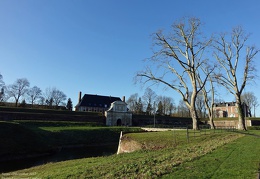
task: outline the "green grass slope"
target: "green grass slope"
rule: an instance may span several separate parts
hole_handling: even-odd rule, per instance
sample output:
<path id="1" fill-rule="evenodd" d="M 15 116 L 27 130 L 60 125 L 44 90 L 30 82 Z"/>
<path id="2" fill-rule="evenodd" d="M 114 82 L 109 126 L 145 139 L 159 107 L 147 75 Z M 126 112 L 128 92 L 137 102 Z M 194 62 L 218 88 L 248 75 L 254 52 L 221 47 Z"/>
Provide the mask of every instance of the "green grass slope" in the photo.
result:
<path id="1" fill-rule="evenodd" d="M 38 155 L 55 152 L 59 147 L 64 146 L 91 145 L 101 145 L 115 143 L 116 146 L 119 139 L 120 131 L 140 131 L 140 128 L 110 127 L 103 127 L 98 126 L 97 127 L 95 123 L 77 122 L 45 121 L 0 121 L 0 145 L 1 143 L 0 152 L 0 160 L 5 160 L 15 158 L 25 158 L 29 156 Z"/>
<path id="2" fill-rule="evenodd" d="M 1 143 L 0 152 L 1 160 L 6 159 L 4 158 L 16 157 L 27 154 L 33 155 L 33 154 L 41 152 L 48 150 L 48 146 L 46 144 L 39 135 L 38 135 L 33 131 L 15 122 L 0 122 L 0 145 Z"/>
<path id="3" fill-rule="evenodd" d="M 216 179 L 221 178 L 230 179 L 239 178 L 244 179 L 248 178 L 249 179 L 256 178 L 260 170 L 260 131 L 255 131 L 252 135 L 246 134 L 246 136 L 221 147 L 218 149 L 196 160 L 184 163 L 178 166 L 173 168 L 171 174 L 163 177 L 164 178 L 214 178 Z"/>
<path id="4" fill-rule="evenodd" d="M 230 175 L 234 178 L 238 178 L 241 176 L 245 178 L 256 177 L 256 172 L 258 168 L 259 160 L 260 155 L 256 156 L 260 152 L 254 147 L 259 147 L 259 139 L 254 136 L 249 136 L 243 137 L 245 134 L 233 133 L 214 133 L 200 137 L 192 142 L 175 145 L 165 144 L 169 143 L 169 139 L 173 137 L 169 132 L 155 132 L 151 133 L 128 134 L 133 140 L 136 136 L 137 141 L 143 144 L 151 145 L 152 143 L 145 141 L 154 138 L 153 145 L 164 145 L 165 148 L 155 148 L 143 150 L 131 153 L 116 155 L 105 157 L 89 158 L 48 164 L 24 170 L 18 171 L 14 173 L 5 173 L 1 176 L 8 177 L 18 177 L 24 175 L 32 177 L 47 178 L 156 178 L 166 176 L 170 178 L 217 178 L 217 176 L 226 176 Z M 207 162 L 213 160 L 212 165 L 214 165 L 214 171 L 208 175 L 204 174 L 199 174 L 211 170 L 206 168 Z M 232 170 L 224 170 L 224 168 L 233 166 L 233 170 L 240 170 L 244 165 L 248 165 L 240 172 L 228 174 Z M 244 158 L 251 152 L 252 154 L 248 159 Z M 245 170 L 249 171 L 244 175 L 240 174 Z M 243 154 L 241 158 L 236 157 L 239 154 Z M 187 171 L 191 174 L 184 175 Z M 247 147 L 241 147 L 245 145 L 251 145 Z M 194 164 L 194 165 L 190 166 L 187 164 Z M 236 151 L 241 148 L 240 152 Z M 191 172 L 187 170 L 192 169 Z M 204 161 L 201 160 L 205 157 Z"/>

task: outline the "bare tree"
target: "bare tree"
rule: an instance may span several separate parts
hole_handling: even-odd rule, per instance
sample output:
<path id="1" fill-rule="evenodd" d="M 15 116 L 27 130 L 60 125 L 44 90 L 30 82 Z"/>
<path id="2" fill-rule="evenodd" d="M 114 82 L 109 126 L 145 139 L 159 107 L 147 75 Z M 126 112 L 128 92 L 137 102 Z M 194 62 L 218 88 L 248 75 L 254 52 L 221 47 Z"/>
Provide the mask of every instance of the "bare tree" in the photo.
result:
<path id="1" fill-rule="evenodd" d="M 40 96 L 38 100 L 38 102 L 40 105 L 44 105 L 46 101 L 44 97 L 42 96 Z"/>
<path id="2" fill-rule="evenodd" d="M 196 99 L 197 112 L 198 116 L 198 117 L 202 118 L 205 117 L 205 108 L 204 99 L 202 91 L 199 93 L 198 94 L 198 95 Z"/>
<path id="3" fill-rule="evenodd" d="M 7 92 L 9 96 L 9 97 L 13 97 L 15 100 L 15 105 L 17 108 L 20 97 L 27 93 L 28 89 L 30 85 L 29 81 L 25 78 L 20 78 L 22 79 L 17 79 L 14 84 L 9 85 L 7 88 Z"/>
<path id="4" fill-rule="evenodd" d="M 54 87 L 52 88 L 46 88 L 44 95 L 45 95 L 46 103 L 50 106 L 52 106 L 54 104 L 55 106 L 59 106 L 60 104 L 64 104 L 65 106 L 65 102 L 64 102 L 67 98 L 67 96 L 61 91 Z"/>
<path id="5" fill-rule="evenodd" d="M 187 104 L 186 106 L 183 100 L 179 100 L 179 103 L 177 108 L 177 112 L 178 116 L 183 117 L 190 117 L 190 112 L 188 108 L 187 109 Z"/>
<path id="6" fill-rule="evenodd" d="M 250 113 L 250 115 L 253 109 L 254 111 L 254 118 L 255 116 L 255 109 L 258 105 L 257 97 L 255 96 L 253 92 L 246 92 L 242 94 L 241 97 L 242 102 L 245 102 L 249 108 Z"/>
<path id="7" fill-rule="evenodd" d="M 242 130 L 246 130 L 245 123 L 245 116 L 242 105 L 241 96 L 243 91 L 245 87 L 248 82 L 253 81 L 256 76 L 256 70 L 253 63 L 255 55 L 260 51 L 255 47 L 246 45 L 249 35 L 245 34 L 244 30 L 240 27 L 233 28 L 230 41 L 225 34 L 220 34 L 218 39 L 215 42 L 214 46 L 216 50 L 214 54 L 221 67 L 221 72 L 215 75 L 217 82 L 227 89 L 230 93 L 234 95 L 238 108 L 239 120 L 238 125 L 238 129 Z M 242 77 L 241 83 L 239 80 L 240 76 Z M 242 57 L 243 52 L 245 55 L 245 57 Z M 245 48 L 245 51 L 242 50 Z"/>
<path id="8" fill-rule="evenodd" d="M 135 112 L 136 108 L 136 105 L 138 101 L 138 93 L 134 93 L 136 94 L 132 94 L 128 99 L 127 102 L 129 110 L 135 113 L 136 111 Z"/>
<path id="9" fill-rule="evenodd" d="M 208 114 L 209 121 L 210 123 L 211 129 L 215 129 L 215 125 L 213 120 L 214 116 L 214 111 L 215 95 L 215 91 L 213 78 L 214 74 L 211 74 L 209 73 L 209 69 L 206 67 L 202 68 L 202 69 L 205 74 L 205 75 L 210 74 L 209 76 L 208 75 L 208 80 L 207 84 L 203 86 L 203 80 L 202 82 L 199 78 L 198 80 L 198 84 L 202 87 L 201 92 L 199 97 L 199 101 L 197 101 L 197 104 L 201 110 L 207 110 Z M 213 65 L 212 69 L 214 69 L 218 66 L 214 65 Z"/>
<path id="10" fill-rule="evenodd" d="M 64 94 L 65 93 L 55 88 L 53 90 L 53 96 L 52 96 L 54 104 L 57 106 L 59 106 L 61 104 L 65 105 L 64 101 L 67 99 L 67 96 Z"/>
<path id="11" fill-rule="evenodd" d="M 255 97 L 252 103 L 252 105 L 254 109 L 254 117 L 256 117 L 256 113 L 255 112 L 256 109 L 259 105 L 257 98 Z"/>
<path id="12" fill-rule="evenodd" d="M 2 102 L 4 98 L 4 90 L 5 84 L 3 80 L 3 77 L 0 73 L 0 102 Z"/>
<path id="13" fill-rule="evenodd" d="M 142 98 L 143 98 L 143 103 L 145 104 L 144 108 L 146 109 L 146 113 L 149 115 L 151 115 L 153 110 L 153 105 L 157 95 L 156 94 L 152 89 L 148 87 L 149 88 L 146 88 L 145 92 Z"/>
<path id="14" fill-rule="evenodd" d="M 195 102 L 198 94 L 204 86 L 207 80 L 209 74 L 204 75 L 204 74 L 201 70 L 201 66 L 208 64 L 208 60 L 205 56 L 205 51 L 212 41 L 212 39 L 207 39 L 203 37 L 200 31 L 201 23 L 199 19 L 194 18 L 186 19 L 178 23 L 172 25 L 172 33 L 166 35 L 161 31 L 154 34 L 155 47 L 154 55 L 150 58 L 150 62 L 157 64 L 158 69 L 157 71 L 151 67 L 147 67 L 145 71 L 137 73 L 137 77 L 141 77 L 141 83 L 143 78 L 146 80 L 143 82 L 148 82 L 150 81 L 154 83 L 162 84 L 174 90 L 180 94 L 184 102 L 188 108 L 190 112 L 192 118 L 193 124 L 193 129 L 199 129 L 198 122 L 198 118 L 196 110 L 196 104 Z M 202 85 L 198 85 L 198 79 L 202 80 Z M 210 69 L 209 72 L 213 72 Z M 189 93 L 191 90 L 191 96 Z"/>
<path id="15" fill-rule="evenodd" d="M 54 87 L 52 88 L 48 87 L 50 88 L 46 88 L 44 95 L 45 96 L 46 104 L 49 106 L 54 106 L 52 105 L 59 106 L 62 102 L 65 105 L 64 101 L 66 100 L 67 96 L 61 91 Z"/>
<path id="16" fill-rule="evenodd" d="M 53 104 L 53 92 L 54 88 L 48 87 L 47 89 L 46 87 L 44 94 L 43 93 L 45 102 L 48 106 L 52 106 Z"/>
<path id="17" fill-rule="evenodd" d="M 174 102 L 173 100 L 170 104 L 168 111 L 169 109 L 169 114 L 171 117 L 173 113 L 174 114 L 176 111 L 176 107 Z"/>
<path id="18" fill-rule="evenodd" d="M 163 96 L 158 96 L 157 99 L 157 101 L 161 101 L 162 109 L 162 113 L 165 115 L 171 115 L 172 111 L 174 108 L 174 101 L 171 97 Z"/>
<path id="19" fill-rule="evenodd" d="M 135 108 L 136 106 L 135 113 L 139 114 L 143 114 L 143 103 L 141 97 L 139 97 L 138 101 L 136 103 Z"/>
<path id="20" fill-rule="evenodd" d="M 30 88 L 27 93 L 28 96 L 31 102 L 31 103 L 33 107 L 34 102 L 41 97 L 42 93 L 41 89 L 39 87 L 35 86 L 31 88 Z"/>
<path id="21" fill-rule="evenodd" d="M 211 129 L 215 129 L 214 118 L 214 111 L 215 95 L 215 89 L 213 84 L 213 80 L 211 76 L 209 76 L 209 88 L 210 88 L 208 92 L 205 85 L 203 89 L 202 88 L 202 92 L 204 99 L 204 103 L 206 108 L 208 112 L 208 115 L 210 123 Z M 211 95 L 209 96 L 208 94 L 210 93 Z"/>

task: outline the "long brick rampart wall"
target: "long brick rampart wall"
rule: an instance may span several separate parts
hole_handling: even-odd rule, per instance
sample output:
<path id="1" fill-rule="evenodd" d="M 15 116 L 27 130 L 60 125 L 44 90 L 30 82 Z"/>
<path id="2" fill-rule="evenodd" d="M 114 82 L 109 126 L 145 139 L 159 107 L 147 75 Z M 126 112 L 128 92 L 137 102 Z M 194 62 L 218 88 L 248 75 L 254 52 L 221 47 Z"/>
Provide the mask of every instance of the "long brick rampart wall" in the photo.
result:
<path id="1" fill-rule="evenodd" d="M 37 120 L 56 121 L 74 121 L 89 122 L 93 122 L 105 124 L 105 117 L 101 115 L 80 115 L 76 113 L 74 114 L 63 114 L 43 113 L 45 112 L 39 113 L 31 113 L 25 112 L 27 113 L 21 112 L 10 112 L 0 111 L 0 120 L 5 120 L 3 121 L 12 120 Z"/>

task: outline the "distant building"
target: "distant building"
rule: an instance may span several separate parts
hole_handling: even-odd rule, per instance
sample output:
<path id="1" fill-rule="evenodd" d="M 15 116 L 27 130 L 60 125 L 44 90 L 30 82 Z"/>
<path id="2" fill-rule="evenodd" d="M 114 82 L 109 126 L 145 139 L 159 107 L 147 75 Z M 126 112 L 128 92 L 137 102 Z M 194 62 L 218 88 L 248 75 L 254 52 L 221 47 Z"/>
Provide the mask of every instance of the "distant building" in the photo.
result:
<path id="1" fill-rule="evenodd" d="M 131 126 L 132 124 L 132 113 L 128 111 L 127 105 L 125 102 L 125 97 L 122 98 L 122 101 L 119 97 L 105 96 L 89 94 L 85 94 L 82 98 L 81 96 L 82 94 L 83 93 L 79 92 L 79 99 L 78 103 L 75 107 L 76 112 L 77 111 L 96 112 L 100 112 L 106 115 L 106 125 L 111 126 L 120 126 L 122 125 L 127 126 Z"/>
<path id="2" fill-rule="evenodd" d="M 127 126 L 132 126 L 132 112 L 128 111 L 127 104 L 124 102 L 126 101 L 116 101 L 112 103 L 110 108 L 106 111 L 105 110 L 106 121 L 106 125 L 109 126 L 122 126 L 120 125 Z"/>
<path id="3" fill-rule="evenodd" d="M 214 110 L 213 108 L 214 113 L 214 117 L 216 118 L 229 117 L 238 117 L 238 112 L 237 103 L 235 102 L 222 102 L 220 103 L 215 103 L 214 106 Z M 242 107 L 244 111 L 245 117 L 251 117 L 251 115 L 248 106 L 244 103 L 243 102 Z"/>
<path id="4" fill-rule="evenodd" d="M 119 97 L 105 96 L 89 94 L 86 94 L 81 98 L 82 93 L 80 91 L 79 94 L 79 98 L 78 103 L 75 107 L 75 110 L 78 111 L 95 112 L 101 112 L 103 113 L 110 108 L 112 102 L 113 103 L 115 101 L 122 101 Z"/>

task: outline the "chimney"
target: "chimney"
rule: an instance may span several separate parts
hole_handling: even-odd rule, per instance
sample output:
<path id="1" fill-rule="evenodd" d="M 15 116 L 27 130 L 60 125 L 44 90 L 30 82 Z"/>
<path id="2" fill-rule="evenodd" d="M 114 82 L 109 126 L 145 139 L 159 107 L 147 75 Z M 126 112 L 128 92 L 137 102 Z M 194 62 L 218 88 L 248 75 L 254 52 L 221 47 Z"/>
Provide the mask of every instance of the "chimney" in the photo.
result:
<path id="1" fill-rule="evenodd" d="M 122 99 L 123 102 L 125 102 L 125 96 L 123 96 Z"/>
<path id="2" fill-rule="evenodd" d="M 80 103 L 82 95 L 82 94 L 81 90 L 79 93 L 78 102 Z"/>

